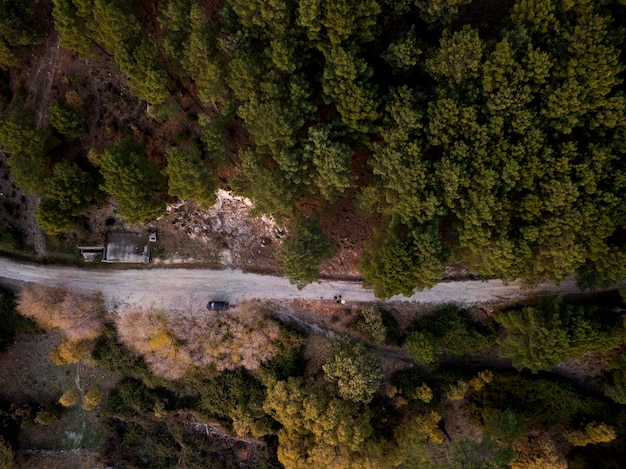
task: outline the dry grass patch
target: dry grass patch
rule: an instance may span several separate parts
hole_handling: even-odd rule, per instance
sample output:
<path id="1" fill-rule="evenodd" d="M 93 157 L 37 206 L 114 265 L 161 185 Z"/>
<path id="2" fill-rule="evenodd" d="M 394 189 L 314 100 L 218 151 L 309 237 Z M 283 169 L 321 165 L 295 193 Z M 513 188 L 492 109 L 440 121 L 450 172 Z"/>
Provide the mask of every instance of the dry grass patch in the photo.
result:
<path id="1" fill-rule="evenodd" d="M 29 283 L 24 286 L 18 295 L 17 304 L 18 313 L 35 320 L 44 330 L 61 329 L 70 340 L 75 342 L 89 340 L 94 340 L 100 336 L 103 327 L 104 313 L 104 303 L 98 295 L 85 295 L 69 291 L 64 285 L 54 287 L 33 283 Z"/>
<path id="2" fill-rule="evenodd" d="M 181 315 L 168 315 L 161 311 L 149 310 L 124 312 L 116 317 L 116 324 L 121 342 L 143 356 L 155 373 L 168 379 L 177 379 L 183 376 L 191 366 L 212 366 L 221 371 L 242 366 L 249 370 L 254 370 L 263 362 L 269 360 L 280 351 L 289 347 L 295 339 L 281 327 L 279 323 L 266 316 L 261 305 L 255 302 L 244 302 L 237 307 L 205 317 Z"/>

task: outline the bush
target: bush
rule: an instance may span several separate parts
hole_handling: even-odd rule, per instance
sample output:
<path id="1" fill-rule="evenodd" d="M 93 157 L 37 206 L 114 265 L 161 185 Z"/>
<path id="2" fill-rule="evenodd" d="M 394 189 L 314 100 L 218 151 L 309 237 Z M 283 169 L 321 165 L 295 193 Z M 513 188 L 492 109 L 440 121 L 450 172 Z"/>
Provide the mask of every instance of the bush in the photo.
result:
<path id="1" fill-rule="evenodd" d="M 524 418 L 529 426 L 535 424 L 546 426 L 559 424 L 567 426 L 582 416 L 606 415 L 608 408 L 606 404 L 597 399 L 583 395 L 575 390 L 572 385 L 559 380 L 537 379 L 532 379 L 518 375 L 500 373 L 495 375 L 492 382 L 484 386 L 482 392 L 470 394 L 469 400 L 473 415 L 481 422 L 487 422 L 494 414 L 494 410 L 501 411 L 508 410 Z"/>
<path id="2" fill-rule="evenodd" d="M 68 339 L 65 339 L 61 344 L 50 351 L 50 355 L 53 362 L 58 365 L 64 365 L 77 363 L 88 354 L 93 344 L 86 341 L 76 341 Z"/>
<path id="3" fill-rule="evenodd" d="M 63 395 L 59 398 L 58 402 L 64 407 L 71 407 L 75 405 L 79 402 L 81 396 L 79 391 L 76 387 L 72 387 L 63 393 Z"/>
<path id="4" fill-rule="evenodd" d="M 112 415 L 129 416 L 140 416 L 147 413 L 151 413 L 154 408 L 157 398 L 142 382 L 129 378 L 124 378 L 110 393 L 106 405 L 106 412 Z"/>
<path id="5" fill-rule="evenodd" d="M 51 106 L 48 119 L 53 128 L 60 133 L 69 137 L 79 137 L 85 134 L 87 130 L 87 125 L 84 117 L 69 106 L 55 102 Z"/>
<path id="6" fill-rule="evenodd" d="M 34 422 L 39 425 L 50 425 L 57 421 L 60 413 L 58 408 L 54 408 L 52 409 L 42 409 L 37 412 Z"/>
<path id="7" fill-rule="evenodd" d="M 437 346 L 436 339 L 429 334 L 418 331 L 414 331 L 408 335 L 404 345 L 406 347 L 409 354 L 412 359 L 420 363 L 427 364 L 433 363 L 440 351 Z"/>
<path id="8" fill-rule="evenodd" d="M 495 323 L 490 319 L 483 323 L 474 322 L 466 311 L 460 310 L 455 306 L 447 306 L 419 319 L 414 326 L 414 330 L 408 333 L 405 343 L 413 359 L 422 363 L 433 363 L 439 355 L 446 352 L 459 356 L 485 348 L 495 343 L 496 337 L 496 330 Z"/>
<path id="9" fill-rule="evenodd" d="M 90 411 L 97 407 L 100 403 L 102 396 L 101 390 L 94 388 L 86 392 L 83 397 L 83 402 L 82 406 L 85 411 Z"/>
<path id="10" fill-rule="evenodd" d="M 168 387 L 169 382 L 153 374 L 146 362 L 133 351 L 124 345 L 118 342 L 117 335 L 114 325 L 110 324 L 106 324 L 100 338 L 96 344 L 92 353 L 92 357 L 102 366 L 110 372 L 119 377 L 131 377 L 139 379 L 147 386 L 151 388 L 158 386 Z"/>
<path id="11" fill-rule="evenodd" d="M 383 376 L 382 371 L 374 353 L 358 342 L 347 340 L 341 340 L 336 343 L 333 351 L 323 366 L 324 376 L 327 381 L 337 386 L 338 394 L 341 398 L 355 402 L 369 403 L 379 386 Z"/>
<path id="12" fill-rule="evenodd" d="M 591 422 L 582 429 L 578 430 L 569 430 L 565 432 L 565 437 L 573 446 L 585 446 L 590 444 L 607 443 L 616 439 L 616 431 L 611 427 L 602 422 Z"/>
<path id="13" fill-rule="evenodd" d="M 75 341 L 96 339 L 100 334 L 102 329 L 104 312 L 102 299 L 96 295 L 86 295 L 72 292 L 61 286 L 52 287 L 39 284 L 29 283 L 24 286 L 20 292 L 17 303 L 17 310 L 22 315 L 36 320 L 39 325 L 46 330 L 58 328 L 64 332 L 68 339 Z"/>
<path id="14" fill-rule="evenodd" d="M 622 404 L 626 404 L 626 353 L 623 352 L 612 360 L 611 365 L 612 372 L 608 377 L 608 381 L 605 385 L 605 392 L 607 396 L 617 403 Z"/>
<path id="15" fill-rule="evenodd" d="M 376 306 L 369 306 L 360 310 L 356 320 L 356 329 L 368 335 L 373 342 L 377 344 L 382 344 L 385 340 L 387 334 L 387 330 L 384 324 L 382 314 Z"/>
<path id="16" fill-rule="evenodd" d="M 18 467 L 15 462 L 14 455 L 12 447 L 10 443 L 6 442 L 2 436 L 0 436 L 0 468 L 5 469 L 15 469 Z"/>

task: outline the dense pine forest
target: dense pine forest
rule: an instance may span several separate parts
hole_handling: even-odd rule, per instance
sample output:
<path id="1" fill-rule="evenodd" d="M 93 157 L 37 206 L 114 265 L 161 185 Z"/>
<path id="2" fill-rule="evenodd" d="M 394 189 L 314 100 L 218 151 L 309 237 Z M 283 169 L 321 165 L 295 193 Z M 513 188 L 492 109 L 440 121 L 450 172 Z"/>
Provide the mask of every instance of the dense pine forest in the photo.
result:
<path id="1" fill-rule="evenodd" d="M 164 212 L 166 204 L 181 198 L 211 206 L 218 185 L 254 200 L 256 214 L 272 214 L 290 232 L 279 255 L 285 274 L 301 287 L 317 278 L 320 261 L 333 253 L 333 242 L 321 228 L 329 206 L 350 201 L 375 230 L 362 255 L 360 273 L 381 299 L 438 283 L 450 261 L 464 264 L 478 275 L 534 283 L 577 275 L 583 285 L 613 284 L 626 278 L 624 190 L 626 126 L 623 72 L 625 6 L 622 1 L 526 0 L 501 2 L 460 0 L 310 0 L 144 1 L 54 0 L 50 2 L 1 1 L 0 63 L 2 83 L 0 143 L 15 181 L 27 192 L 41 197 L 36 219 L 50 235 L 61 235 L 77 224 L 87 207 L 110 194 L 118 202 L 118 213 L 132 223 L 149 222 Z M 88 94 L 67 76 L 64 90 L 44 105 L 21 92 L 19 71 L 39 45 L 56 33 L 62 46 L 87 63 L 110 63 L 125 75 L 134 99 L 145 106 L 143 121 L 130 122 L 113 118 L 124 112 L 124 103 L 100 100 L 97 87 Z M 155 131 L 174 124 L 180 128 L 164 142 L 155 142 Z"/>
<path id="2" fill-rule="evenodd" d="M 277 257 L 284 275 L 300 288 L 318 279 L 320 264 L 334 254 L 339 241 L 331 228 L 335 212 L 349 208 L 369 230 L 360 257 L 360 276 L 381 300 L 435 285 L 453 264 L 481 277 L 535 284 L 576 275 L 582 287 L 615 286 L 626 280 L 626 72 L 626 1 L 613 0 L 0 0 L 0 162 L 9 180 L 38 202 L 35 217 L 51 243 L 88 224 L 91 210 L 113 200 L 118 214 L 130 224 L 148 225 L 179 201 L 193 201 L 203 210 L 213 205 L 217 188 L 252 199 L 254 216 L 271 215 L 285 233 Z M 0 467 L 28 467 L 58 451 L 83 460 L 75 467 L 158 468 L 459 468 L 562 469 L 623 468 L 626 416 L 625 290 L 573 298 L 543 298 L 521 304 L 429 307 L 405 303 L 241 302 L 225 314 L 177 310 L 109 310 L 102 298 L 30 283 L 20 291 L 0 290 Z M 24 239 L 6 220 L 22 216 L 21 207 L 2 198 L 0 251 L 12 252 Z"/>

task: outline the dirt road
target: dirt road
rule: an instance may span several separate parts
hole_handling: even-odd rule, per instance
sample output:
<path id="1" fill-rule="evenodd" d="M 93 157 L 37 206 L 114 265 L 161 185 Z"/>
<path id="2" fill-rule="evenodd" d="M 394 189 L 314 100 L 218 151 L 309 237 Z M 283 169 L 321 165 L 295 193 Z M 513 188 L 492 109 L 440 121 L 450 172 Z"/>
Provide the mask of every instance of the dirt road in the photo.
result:
<path id="1" fill-rule="evenodd" d="M 109 307 L 119 310 L 129 307 L 155 307 L 167 309 L 180 309 L 192 299 L 202 303 L 212 299 L 229 301 L 235 303 L 242 300 L 258 298 L 263 299 L 330 299 L 340 293 L 348 303 L 354 301 L 377 301 L 372 292 L 363 288 L 359 283 L 336 281 L 325 281 L 307 286 L 301 292 L 285 278 L 247 273 L 237 270 L 175 269 L 147 269 L 101 270 L 28 264 L 0 258 L 0 282 L 11 284 L 26 282 L 36 282 L 52 285 L 62 283 L 76 290 L 86 292 L 100 291 Z M 416 293 L 410 298 L 397 296 L 388 301 L 408 301 L 426 304 L 449 303 L 468 305 L 493 301 L 500 302 L 514 301 L 531 295 L 554 293 L 565 294 L 579 292 L 573 279 L 567 279 L 558 286 L 553 284 L 540 284 L 533 291 L 521 290 L 516 283 L 505 285 L 499 280 L 482 281 L 462 281 L 441 283 L 431 289 Z"/>

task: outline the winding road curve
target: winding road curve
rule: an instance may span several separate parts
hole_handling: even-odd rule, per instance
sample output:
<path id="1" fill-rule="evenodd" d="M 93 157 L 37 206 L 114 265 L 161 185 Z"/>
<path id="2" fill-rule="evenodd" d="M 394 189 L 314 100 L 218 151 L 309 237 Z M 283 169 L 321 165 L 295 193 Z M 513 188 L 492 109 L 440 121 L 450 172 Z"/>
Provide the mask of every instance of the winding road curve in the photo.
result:
<path id="1" fill-rule="evenodd" d="M 73 289 L 84 292 L 101 292 L 109 308 L 119 311 L 131 307 L 151 307 L 176 310 L 191 299 L 200 304 L 212 299 L 234 302 L 250 299 L 273 299 L 277 300 L 330 298 L 340 293 L 346 301 L 378 301 L 372 291 L 364 289 L 359 282 L 335 281 L 322 281 L 299 290 L 285 278 L 243 272 L 239 270 L 222 270 L 167 268 L 109 269 L 79 268 L 31 264 L 0 258 L 0 282 L 9 285 L 18 285 L 24 282 L 36 282 L 49 285 L 64 284 Z M 418 292 L 409 298 L 396 296 L 386 301 L 407 301 L 425 304 L 455 303 L 467 306 L 480 303 L 519 300 L 530 296 L 555 293 L 566 294 L 580 292 L 572 277 L 558 284 L 542 283 L 532 290 L 522 290 L 517 283 L 503 284 L 500 280 L 443 282 L 430 289 Z"/>

